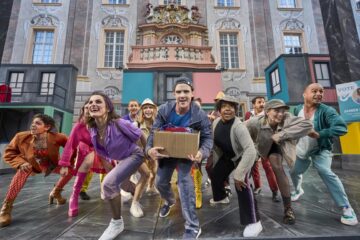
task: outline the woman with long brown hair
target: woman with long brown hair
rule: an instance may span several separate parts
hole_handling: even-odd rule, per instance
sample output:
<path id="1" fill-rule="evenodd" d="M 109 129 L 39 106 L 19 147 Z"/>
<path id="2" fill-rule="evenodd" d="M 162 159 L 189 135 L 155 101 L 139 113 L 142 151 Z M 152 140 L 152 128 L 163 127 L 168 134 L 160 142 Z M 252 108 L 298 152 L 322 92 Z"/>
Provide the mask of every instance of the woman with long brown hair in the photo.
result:
<path id="1" fill-rule="evenodd" d="M 89 100 L 89 112 L 90 116 L 86 121 L 94 148 L 96 152 L 99 156 L 105 168 L 111 169 L 106 176 L 102 184 L 102 198 L 109 201 L 112 214 L 112 218 L 109 225 L 100 238 L 100 240 L 107 239 L 115 239 L 124 229 L 124 223 L 121 214 L 121 204 L 120 185 L 136 171 L 144 161 L 144 154 L 142 149 L 136 143 L 140 139 L 145 146 L 145 138 L 140 129 L 136 127 L 129 121 L 121 119 L 115 112 L 114 107 L 109 97 L 105 94 L 101 92 L 97 92 L 92 94 Z M 112 169 L 111 162 L 116 161 L 116 166 Z"/>

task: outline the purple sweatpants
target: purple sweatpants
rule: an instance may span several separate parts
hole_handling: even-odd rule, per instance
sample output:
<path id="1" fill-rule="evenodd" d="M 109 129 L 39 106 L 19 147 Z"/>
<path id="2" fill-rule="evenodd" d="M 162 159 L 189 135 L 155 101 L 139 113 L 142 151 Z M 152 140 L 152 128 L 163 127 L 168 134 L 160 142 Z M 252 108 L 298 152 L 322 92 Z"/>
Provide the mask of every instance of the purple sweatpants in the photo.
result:
<path id="1" fill-rule="evenodd" d="M 102 184 L 102 199 L 107 200 L 114 198 L 120 194 L 120 189 L 122 182 L 131 176 L 140 166 L 144 161 L 144 155 L 142 150 L 138 146 L 129 157 L 118 161 L 118 163 L 106 176 Z"/>

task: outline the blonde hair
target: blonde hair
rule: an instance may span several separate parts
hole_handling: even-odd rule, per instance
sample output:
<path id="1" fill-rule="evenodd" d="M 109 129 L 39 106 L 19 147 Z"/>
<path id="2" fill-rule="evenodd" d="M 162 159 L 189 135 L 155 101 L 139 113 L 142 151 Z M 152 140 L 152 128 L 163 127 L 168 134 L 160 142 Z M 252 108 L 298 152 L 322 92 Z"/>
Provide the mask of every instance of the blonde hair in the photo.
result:
<path id="1" fill-rule="evenodd" d="M 143 107 L 148 105 L 152 107 L 153 109 L 153 115 L 151 119 L 151 125 L 153 124 L 157 115 L 157 106 L 150 104 L 144 104 L 146 105 L 142 105 L 139 111 L 138 116 L 138 122 L 141 124 L 143 124 L 145 121 L 143 110 Z"/>

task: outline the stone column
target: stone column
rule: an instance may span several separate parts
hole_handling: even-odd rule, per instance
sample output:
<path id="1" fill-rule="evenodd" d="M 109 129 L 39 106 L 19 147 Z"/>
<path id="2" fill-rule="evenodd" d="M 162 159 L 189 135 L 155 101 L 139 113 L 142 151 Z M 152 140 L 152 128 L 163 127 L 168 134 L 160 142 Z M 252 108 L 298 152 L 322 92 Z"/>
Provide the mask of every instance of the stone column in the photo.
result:
<path id="1" fill-rule="evenodd" d="M 350 0 L 320 0 L 320 4 L 324 25 L 326 37 L 328 43 L 330 59 L 331 59 L 331 67 L 332 77 L 334 84 L 339 84 L 353 81 L 360 80 L 360 44 L 358 38 L 355 21 Z"/>
<path id="2" fill-rule="evenodd" d="M 272 30 L 273 29 L 272 25 L 269 1 L 257 0 L 248 0 L 249 10 L 249 15 L 250 29 L 251 39 L 253 46 L 252 50 L 253 52 L 254 78 L 260 78 L 264 77 L 264 69 L 275 59 L 275 55 L 274 42 Z"/>
<path id="3" fill-rule="evenodd" d="M 88 60 L 90 39 L 91 28 L 91 24 L 93 13 L 93 0 L 79 0 L 77 1 L 70 1 L 68 23 L 67 28 L 64 59 L 63 62 L 65 64 L 71 64 L 75 65 L 79 69 L 78 74 L 83 76 L 87 75 Z"/>

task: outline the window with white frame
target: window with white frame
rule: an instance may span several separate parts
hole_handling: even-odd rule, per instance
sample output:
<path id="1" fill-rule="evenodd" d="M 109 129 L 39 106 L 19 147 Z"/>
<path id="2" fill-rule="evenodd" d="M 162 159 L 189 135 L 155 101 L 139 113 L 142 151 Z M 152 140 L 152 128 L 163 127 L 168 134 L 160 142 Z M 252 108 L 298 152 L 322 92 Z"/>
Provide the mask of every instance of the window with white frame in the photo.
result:
<path id="1" fill-rule="evenodd" d="M 24 73 L 22 72 L 12 72 L 11 74 L 10 72 L 10 76 L 9 87 L 10 85 L 12 95 L 16 96 L 17 95 L 21 95 L 22 93 L 24 78 Z"/>
<path id="2" fill-rule="evenodd" d="M 104 67 L 115 68 L 122 67 L 123 65 L 124 51 L 124 32 L 122 31 L 106 31 L 105 34 L 104 63 Z"/>
<path id="3" fill-rule="evenodd" d="M 238 34 L 236 33 L 220 33 L 220 46 L 221 62 L 221 66 L 226 69 L 231 69 L 235 68 L 235 69 L 239 68 L 239 63 Z"/>
<path id="4" fill-rule="evenodd" d="M 127 0 L 108 0 L 108 4 L 127 4 Z"/>
<path id="5" fill-rule="evenodd" d="M 274 95 L 279 92 L 281 91 L 281 87 L 280 82 L 279 72 L 278 68 L 275 68 L 270 74 L 270 78 L 272 90 L 272 94 Z"/>
<path id="6" fill-rule="evenodd" d="M 55 79 L 56 74 L 54 73 L 42 73 L 41 86 L 40 91 L 40 95 L 53 95 L 54 91 Z"/>
<path id="7" fill-rule="evenodd" d="M 359 10 L 360 12 L 360 0 L 357 0 L 356 3 L 356 10 Z"/>
<path id="8" fill-rule="evenodd" d="M 217 0 L 217 6 L 220 7 L 234 7 L 235 5 L 235 0 Z"/>
<path id="9" fill-rule="evenodd" d="M 165 76 L 166 92 L 166 100 L 174 100 L 175 98 L 174 93 L 173 95 L 173 91 L 175 84 L 176 80 L 181 76 L 179 75 L 167 75 Z"/>
<path id="10" fill-rule="evenodd" d="M 331 83 L 329 71 L 329 63 L 327 62 L 315 62 L 314 65 L 315 75 L 316 81 L 324 87 L 331 87 Z"/>
<path id="11" fill-rule="evenodd" d="M 164 0 L 163 3 L 165 5 L 174 4 L 181 5 L 182 4 L 181 0 Z"/>
<path id="12" fill-rule="evenodd" d="M 296 8 L 297 6 L 296 1 L 298 0 L 279 0 L 279 8 Z"/>
<path id="13" fill-rule="evenodd" d="M 303 52 L 302 47 L 302 43 L 301 34 L 284 34 L 284 50 L 286 54 L 298 54 Z"/>
<path id="14" fill-rule="evenodd" d="M 54 37 L 54 31 L 52 30 L 35 30 L 34 34 L 34 38 L 32 56 L 32 63 L 35 64 L 51 64 L 52 62 L 53 57 Z"/>

